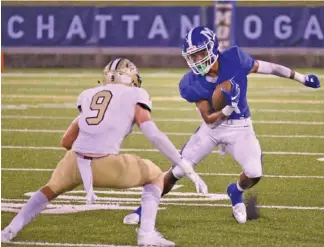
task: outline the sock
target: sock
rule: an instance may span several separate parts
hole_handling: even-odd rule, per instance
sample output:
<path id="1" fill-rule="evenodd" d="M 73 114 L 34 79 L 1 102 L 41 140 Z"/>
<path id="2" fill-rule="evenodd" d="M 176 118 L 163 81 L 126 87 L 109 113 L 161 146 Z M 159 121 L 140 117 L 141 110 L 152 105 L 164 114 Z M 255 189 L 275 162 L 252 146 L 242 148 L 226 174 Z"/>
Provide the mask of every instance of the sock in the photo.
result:
<path id="1" fill-rule="evenodd" d="M 8 227 L 17 233 L 18 232 L 25 226 L 44 209 L 45 209 L 48 203 L 48 199 L 47 198 L 41 191 L 36 191 L 23 207 L 20 211 L 14 218 L 11 222 Z"/>
<path id="2" fill-rule="evenodd" d="M 161 194 L 162 192 L 160 188 L 155 185 L 151 184 L 149 184 L 144 186 L 144 191 L 142 195 L 141 206 L 142 209 L 141 214 L 142 214 L 140 226 L 140 230 L 144 231 L 145 232 L 149 232 L 154 231 L 155 227 L 156 215 L 157 217 L 158 206 L 160 202 Z"/>
<path id="3" fill-rule="evenodd" d="M 241 185 L 240 187 L 239 182 L 237 182 L 236 185 L 237 189 L 241 192 L 245 191 L 243 190 L 245 189 L 241 188 Z"/>
<path id="4" fill-rule="evenodd" d="M 232 204 L 233 206 L 239 203 L 243 202 L 243 193 L 242 188 L 237 184 L 239 183 L 234 183 L 230 184 L 227 191 L 231 199 Z"/>
<path id="5" fill-rule="evenodd" d="M 141 206 L 137 208 L 133 213 L 134 213 L 138 214 L 141 219 L 141 213 L 142 207 Z"/>

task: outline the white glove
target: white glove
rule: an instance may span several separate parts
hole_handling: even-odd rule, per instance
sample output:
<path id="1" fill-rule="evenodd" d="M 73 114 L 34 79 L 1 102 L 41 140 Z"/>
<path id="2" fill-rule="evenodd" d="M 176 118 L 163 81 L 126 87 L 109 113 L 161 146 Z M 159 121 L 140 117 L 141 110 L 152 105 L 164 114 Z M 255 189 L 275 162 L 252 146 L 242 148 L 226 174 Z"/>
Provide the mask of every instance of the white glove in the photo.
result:
<path id="1" fill-rule="evenodd" d="M 190 163 L 184 159 L 182 159 L 179 165 L 179 167 L 183 170 L 185 174 L 195 185 L 197 193 L 209 194 L 208 193 L 208 188 L 206 184 L 194 170 Z"/>

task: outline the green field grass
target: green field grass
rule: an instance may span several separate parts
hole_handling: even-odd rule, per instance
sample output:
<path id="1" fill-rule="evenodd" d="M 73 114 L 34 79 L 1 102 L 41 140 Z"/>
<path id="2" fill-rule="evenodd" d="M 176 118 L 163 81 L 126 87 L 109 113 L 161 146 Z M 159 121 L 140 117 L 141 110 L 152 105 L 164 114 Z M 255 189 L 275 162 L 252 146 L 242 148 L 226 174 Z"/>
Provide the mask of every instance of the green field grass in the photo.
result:
<path id="1" fill-rule="evenodd" d="M 223 196 L 222 201 L 211 198 L 202 201 L 198 195 L 190 194 L 194 192 L 194 187 L 186 178 L 178 182 L 179 187 L 162 199 L 157 224 L 158 230 L 179 246 L 256 246 L 292 246 L 312 246 L 317 247 L 324 246 L 324 161 L 320 161 L 324 156 L 324 89 L 312 90 L 292 81 L 271 77 L 253 77 L 249 78 L 249 89 L 248 93 L 254 128 L 264 153 L 264 178 L 251 192 L 257 194 L 260 207 L 261 218 L 242 225 L 237 224 L 231 216 L 230 202 L 224 195 L 228 184 L 237 180 L 241 168 L 229 155 L 221 156 L 215 151 L 202 161 L 197 170 L 209 186 L 209 192 Z M 61 136 L 70 123 L 77 115 L 75 105 L 78 94 L 85 89 L 96 85 L 97 79 L 101 79 L 100 70 L 82 70 L 82 76 L 74 75 L 80 70 L 7 70 L 2 79 L 2 130 L 1 209 L 2 230 L 14 216 L 13 211 L 21 206 L 29 197 L 28 193 L 34 191 L 47 182 L 58 161 L 63 157 L 64 151 L 59 145 Z M 137 207 L 140 199 L 140 191 L 133 189 L 134 195 L 125 195 L 123 191 L 99 190 L 99 206 L 106 206 L 118 203 L 121 208 L 116 210 L 108 209 L 86 210 L 86 212 L 62 213 L 63 208 L 79 207 L 84 204 L 82 187 L 78 187 L 74 194 L 66 193 L 63 198 L 57 199 L 51 204 L 58 209 L 55 214 L 43 213 L 19 233 L 12 244 L 3 244 L 3 246 L 18 246 L 42 245 L 46 242 L 56 246 L 118 246 L 123 245 L 134 246 L 136 242 L 136 227 L 122 224 L 123 217 Z M 179 70 L 168 70 L 169 74 L 164 71 L 146 69 L 143 74 L 143 86 L 151 95 L 153 102 L 153 117 L 160 128 L 166 133 L 179 150 L 201 123 L 194 106 L 181 99 L 178 92 L 178 82 L 183 71 Z M 134 153 L 152 160 L 164 170 L 168 169 L 170 165 L 167 159 L 157 152 L 135 126 L 133 135 L 126 138 L 121 150 L 134 149 Z M 324 70 L 316 70 L 323 82 Z M 125 203 L 122 199 L 130 200 Z M 59 73 L 54 75 L 46 73 Z"/>

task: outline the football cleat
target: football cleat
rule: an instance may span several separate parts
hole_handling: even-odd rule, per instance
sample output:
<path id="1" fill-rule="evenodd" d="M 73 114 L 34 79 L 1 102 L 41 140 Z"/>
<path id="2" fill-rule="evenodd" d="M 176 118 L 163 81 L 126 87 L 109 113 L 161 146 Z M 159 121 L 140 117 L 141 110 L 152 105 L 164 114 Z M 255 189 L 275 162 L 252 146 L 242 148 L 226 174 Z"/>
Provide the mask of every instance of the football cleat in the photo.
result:
<path id="1" fill-rule="evenodd" d="M 147 232 L 141 231 L 143 230 L 138 229 L 137 234 L 137 243 L 139 247 L 168 247 L 175 246 L 175 243 L 164 238 L 162 234 L 157 231 Z"/>
<path id="2" fill-rule="evenodd" d="M 243 192 L 239 191 L 237 188 L 237 187 L 236 183 L 233 183 L 229 185 L 227 189 L 227 193 L 231 200 L 232 204 L 232 213 L 234 218 L 237 222 L 241 224 L 246 222 L 247 220 L 246 206 L 245 205 L 243 202 Z"/>
<path id="3" fill-rule="evenodd" d="M 11 229 L 12 228 L 7 227 L 2 231 L 1 232 L 1 242 L 4 243 L 10 242 L 10 241 L 18 234 Z"/>
<path id="4" fill-rule="evenodd" d="M 247 219 L 246 207 L 244 203 L 239 203 L 234 206 L 232 206 L 233 216 L 238 223 L 242 224 L 246 223 Z"/>
<path id="5" fill-rule="evenodd" d="M 133 212 L 133 213 L 126 215 L 123 220 L 123 223 L 127 225 L 135 225 L 139 224 L 140 218 L 139 214 Z"/>

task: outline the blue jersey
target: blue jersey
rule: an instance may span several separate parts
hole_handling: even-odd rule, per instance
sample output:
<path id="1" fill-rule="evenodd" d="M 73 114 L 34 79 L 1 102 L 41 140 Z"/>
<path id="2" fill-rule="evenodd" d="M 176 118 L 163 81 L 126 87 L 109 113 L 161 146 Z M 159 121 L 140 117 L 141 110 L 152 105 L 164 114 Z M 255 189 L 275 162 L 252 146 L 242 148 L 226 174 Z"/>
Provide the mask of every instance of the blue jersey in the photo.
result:
<path id="1" fill-rule="evenodd" d="M 191 71 L 185 74 L 181 80 L 179 86 L 180 93 L 182 97 L 191 103 L 207 99 L 211 107 L 212 103 L 212 96 L 216 86 L 223 82 L 234 78 L 235 83 L 239 84 L 240 88 L 240 97 L 238 105 L 241 113 L 239 114 L 233 112 L 229 117 L 229 119 L 235 119 L 246 118 L 250 116 L 250 112 L 246 97 L 247 91 L 247 76 L 249 72 L 253 67 L 254 63 L 254 59 L 249 55 L 237 47 L 231 47 L 220 54 L 218 59 L 219 67 L 218 76 L 216 80 L 212 80 L 207 76 L 203 76 L 195 74 Z"/>

